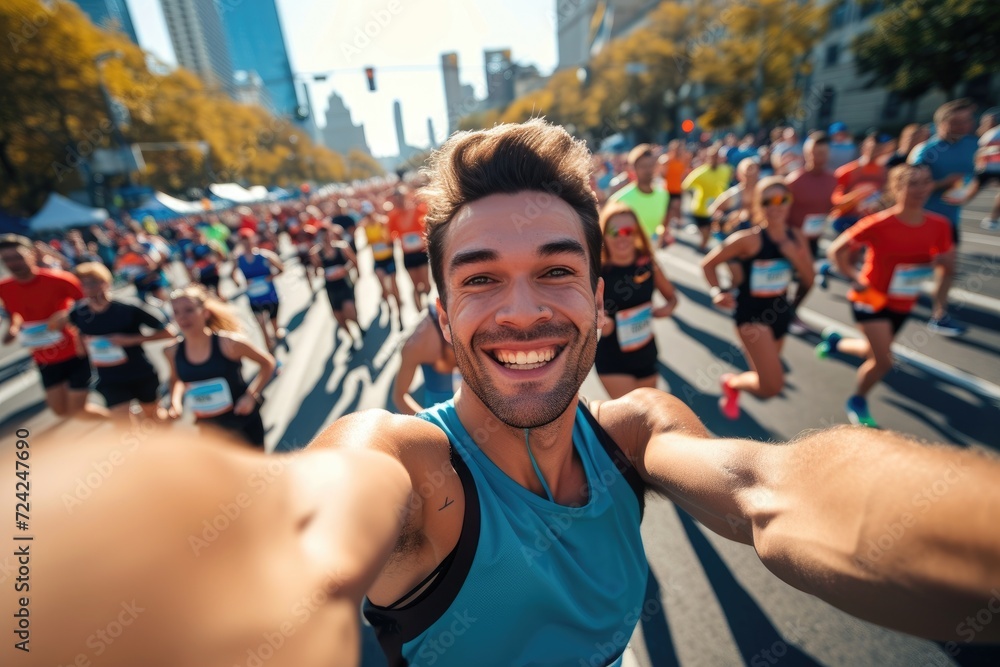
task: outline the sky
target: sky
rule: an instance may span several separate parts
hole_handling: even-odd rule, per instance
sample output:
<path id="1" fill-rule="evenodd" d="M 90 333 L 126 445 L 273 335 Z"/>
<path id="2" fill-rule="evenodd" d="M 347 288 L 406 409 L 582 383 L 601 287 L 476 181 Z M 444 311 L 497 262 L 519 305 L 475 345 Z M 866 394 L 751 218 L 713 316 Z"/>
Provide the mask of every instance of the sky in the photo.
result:
<path id="1" fill-rule="evenodd" d="M 544 74 L 551 73 L 557 62 L 555 0 L 296 0 L 276 0 L 293 72 L 302 74 L 331 73 L 326 81 L 311 83 L 312 102 L 319 126 L 324 126 L 328 95 L 334 91 L 343 97 L 355 123 L 363 122 L 370 149 L 375 157 L 398 154 L 393 115 L 393 100 L 401 100 L 406 142 L 416 147 L 429 146 L 427 119 L 432 118 L 437 142 L 441 142 L 448 127 L 439 54 L 455 50 L 459 55 L 461 81 L 474 85 L 478 98 L 486 95 L 483 49 L 510 48 L 514 62 L 535 65 Z M 176 63 L 159 0 L 127 0 L 141 46 L 168 64 Z M 364 69 L 367 65 L 375 67 L 376 92 L 368 92 Z"/>

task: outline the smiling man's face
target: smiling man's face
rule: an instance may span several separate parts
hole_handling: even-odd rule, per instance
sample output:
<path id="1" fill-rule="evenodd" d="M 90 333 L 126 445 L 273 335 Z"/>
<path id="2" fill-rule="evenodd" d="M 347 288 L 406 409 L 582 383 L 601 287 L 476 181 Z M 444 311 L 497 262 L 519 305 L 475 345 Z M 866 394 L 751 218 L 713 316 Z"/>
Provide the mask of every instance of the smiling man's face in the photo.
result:
<path id="1" fill-rule="evenodd" d="M 561 199 L 549 196 L 541 214 L 528 219 L 524 214 L 540 193 L 495 194 L 463 206 L 448 225 L 442 251 L 447 306 L 439 307 L 442 327 L 453 346 L 458 367 L 470 391 L 501 421 L 515 428 L 536 428 L 555 421 L 569 407 L 594 362 L 600 318 L 598 304 L 603 302 L 603 284 L 599 281 L 596 295 L 592 286 L 586 242 L 579 216 Z"/>

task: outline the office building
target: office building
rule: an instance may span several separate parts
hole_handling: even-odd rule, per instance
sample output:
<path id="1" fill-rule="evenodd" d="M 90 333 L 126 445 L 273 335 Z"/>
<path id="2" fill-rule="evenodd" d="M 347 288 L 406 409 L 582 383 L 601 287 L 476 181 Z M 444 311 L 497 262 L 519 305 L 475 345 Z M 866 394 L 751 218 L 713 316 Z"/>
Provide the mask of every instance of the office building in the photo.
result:
<path id="1" fill-rule="evenodd" d="M 95 25 L 107 29 L 115 29 L 121 31 L 133 42 L 138 44 L 138 40 L 126 1 L 122 0 L 74 0 Z"/>
<path id="2" fill-rule="evenodd" d="M 235 96 L 234 70 L 217 4 L 212 0 L 161 0 L 165 20 L 179 65 L 194 72 L 210 87 L 224 90 L 231 98 Z"/>
<path id="3" fill-rule="evenodd" d="M 359 150 L 366 154 L 370 155 L 363 124 L 354 125 L 349 109 L 345 105 L 342 98 L 337 93 L 332 93 L 329 98 L 326 114 L 326 124 L 322 131 L 323 145 L 345 156 L 352 150 Z"/>

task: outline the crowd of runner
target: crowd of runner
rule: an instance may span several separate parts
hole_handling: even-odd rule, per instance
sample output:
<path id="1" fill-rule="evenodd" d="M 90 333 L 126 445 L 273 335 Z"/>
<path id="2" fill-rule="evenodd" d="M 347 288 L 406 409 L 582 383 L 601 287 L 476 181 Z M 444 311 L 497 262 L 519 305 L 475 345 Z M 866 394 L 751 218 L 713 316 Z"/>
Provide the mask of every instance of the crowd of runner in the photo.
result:
<path id="1" fill-rule="evenodd" d="M 776 128 L 765 143 L 729 134 L 717 141 L 638 146 L 626 155 L 595 154 L 591 185 L 601 205 L 602 257 L 606 317 L 595 361 L 597 375 L 612 399 L 656 383 L 657 350 L 651 323 L 684 307 L 656 255 L 684 236 L 702 252 L 706 290 L 715 306 L 731 313 L 750 371 L 720 378 L 720 411 L 737 420 L 744 391 L 762 400 L 780 394 L 785 383 L 780 351 L 786 335 L 806 332 L 796 313 L 814 285 L 827 290 L 832 276 L 844 279 L 853 318 L 864 338 L 850 339 L 826 330 L 815 352 L 820 359 L 839 352 L 864 358 L 845 408 L 851 423 L 876 426 L 864 397 L 892 366 L 890 347 L 927 283 L 933 282 L 933 316 L 925 325 L 942 336 L 961 336 L 966 328 L 948 314 L 948 292 L 954 276 L 961 207 L 983 187 L 1000 180 L 1000 110 L 987 110 L 974 134 L 974 105 L 961 99 L 942 106 L 935 115 L 933 131 L 921 125 L 906 126 L 897 140 L 873 131 L 852 136 L 842 122 L 800 138 L 792 128 Z M 282 290 L 326 290 L 338 336 L 355 352 L 366 334 L 356 306 L 355 284 L 369 271 L 378 279 L 382 310 L 403 332 L 403 308 L 410 304 L 420 314 L 401 348 L 401 364 L 391 396 L 398 412 L 411 414 L 450 397 L 461 380 L 432 302 L 424 226 L 423 175 L 411 174 L 403 180 L 383 179 L 307 194 L 291 201 L 258 204 L 167 221 L 122 219 L 43 241 L 5 236 L 0 255 L 12 276 L 0 282 L 0 298 L 9 316 L 4 344 L 18 339 L 38 363 L 49 407 L 58 415 L 80 414 L 96 418 L 129 409 L 163 420 L 185 415 L 231 429 L 263 447 L 262 391 L 281 367 L 274 354 L 287 340 L 280 316 Z M 165 351 L 171 376 L 160 379 L 142 348 L 145 342 L 177 338 Z M 246 298 L 264 344 L 253 343 L 231 302 Z M 409 392 L 419 366 L 424 380 L 423 405 Z M 1000 229 L 1000 194 L 983 228 Z M 396 278 L 402 267 L 413 289 L 403 294 Z M 243 360 L 260 367 L 252 381 L 244 379 Z M 103 397 L 103 406 L 86 401 L 92 387 Z M 292 281 L 275 282 L 284 272 L 302 276 Z"/>

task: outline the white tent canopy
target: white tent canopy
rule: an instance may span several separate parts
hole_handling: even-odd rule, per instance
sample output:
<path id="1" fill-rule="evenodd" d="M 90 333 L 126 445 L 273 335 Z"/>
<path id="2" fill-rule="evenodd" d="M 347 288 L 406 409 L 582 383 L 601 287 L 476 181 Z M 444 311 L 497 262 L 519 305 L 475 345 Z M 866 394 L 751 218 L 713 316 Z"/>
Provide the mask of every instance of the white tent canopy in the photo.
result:
<path id="1" fill-rule="evenodd" d="M 200 203 L 186 201 L 179 199 L 158 191 L 154 196 L 158 202 L 167 208 L 177 213 L 188 215 L 201 213 L 205 211 Z"/>
<path id="2" fill-rule="evenodd" d="M 270 199 L 270 194 L 267 188 L 262 185 L 257 185 L 249 188 L 248 193 L 253 196 L 255 201 L 264 201 Z"/>
<path id="3" fill-rule="evenodd" d="M 79 204 L 56 193 L 52 193 L 44 206 L 30 221 L 30 230 L 35 231 L 58 230 L 68 229 L 72 227 L 103 223 L 108 217 L 108 211 L 102 208 L 93 208 Z"/>
<path id="4" fill-rule="evenodd" d="M 221 184 L 213 184 L 209 186 L 209 191 L 218 198 L 240 204 L 253 203 L 260 200 L 254 194 L 235 183 L 225 183 Z"/>

